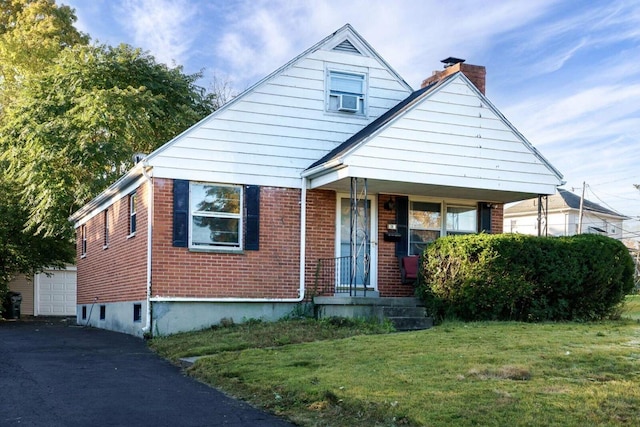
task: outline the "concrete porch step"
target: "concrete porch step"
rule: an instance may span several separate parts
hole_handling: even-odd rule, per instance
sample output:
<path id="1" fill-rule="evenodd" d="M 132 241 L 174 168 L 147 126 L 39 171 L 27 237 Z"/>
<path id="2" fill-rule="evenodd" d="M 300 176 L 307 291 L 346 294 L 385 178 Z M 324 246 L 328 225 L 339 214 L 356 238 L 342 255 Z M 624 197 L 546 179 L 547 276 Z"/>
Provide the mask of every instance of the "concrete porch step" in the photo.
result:
<path id="1" fill-rule="evenodd" d="M 433 321 L 431 317 L 395 317 L 391 318 L 388 318 L 394 326 L 397 331 L 408 331 L 429 329 L 429 328 L 433 327 Z"/>
<path id="2" fill-rule="evenodd" d="M 381 317 L 389 319 L 394 326 L 396 330 L 400 331 L 419 330 L 431 328 L 433 326 L 433 322 L 432 318 L 428 317 L 425 308 L 421 306 L 411 305 L 406 305 L 404 306 L 398 305 L 392 306 L 383 306 L 381 312 Z"/>
<path id="3" fill-rule="evenodd" d="M 336 316 L 337 317 L 376 318 L 380 320 L 389 319 L 397 331 L 404 331 L 426 329 L 434 326 L 431 318 L 427 316 L 426 310 L 419 298 L 405 297 L 392 298 L 333 296 L 335 297 L 314 297 L 316 316 L 319 318 Z"/>
<path id="4" fill-rule="evenodd" d="M 392 307 L 382 307 L 382 315 L 387 318 L 404 317 L 426 317 L 426 312 L 424 307 L 408 306 L 394 306 Z"/>

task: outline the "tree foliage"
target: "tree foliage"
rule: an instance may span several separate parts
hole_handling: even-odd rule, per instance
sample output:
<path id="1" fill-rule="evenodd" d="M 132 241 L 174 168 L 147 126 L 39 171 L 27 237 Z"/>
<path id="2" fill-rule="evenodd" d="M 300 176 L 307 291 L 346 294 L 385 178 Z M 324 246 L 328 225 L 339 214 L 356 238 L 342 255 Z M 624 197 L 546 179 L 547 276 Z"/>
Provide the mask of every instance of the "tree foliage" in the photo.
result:
<path id="1" fill-rule="evenodd" d="M 19 193 L 14 190 L 13 185 L 6 181 L 0 175 L 0 307 L 2 307 L 3 294 L 7 289 L 8 282 L 17 274 L 27 274 L 31 275 L 40 271 L 46 266 L 53 267 L 63 267 L 65 263 L 72 263 L 75 255 L 74 245 L 68 240 L 58 236 L 44 237 L 25 230 L 28 219 L 28 213 L 21 202 Z"/>
<path id="2" fill-rule="evenodd" d="M 157 62 L 149 54 L 125 45 L 114 47 L 89 44 L 90 38 L 73 27 L 77 17 L 73 9 L 50 0 L 0 0 L 0 289 L 14 273 L 30 273 L 51 265 L 59 265 L 73 258 L 72 227 L 67 218 L 74 211 L 114 181 L 133 164 L 132 155 L 139 152 L 147 153 L 157 148 L 217 108 L 221 99 L 217 93 L 208 93 L 196 84 L 201 74 L 186 75 L 181 67 L 170 68 Z"/>
<path id="3" fill-rule="evenodd" d="M 67 228 L 67 218 L 71 213 L 106 187 L 132 166 L 132 155 L 137 152 L 149 153 L 212 111 L 215 98 L 194 83 L 201 75 L 185 75 L 180 67 L 172 68 L 156 63 L 152 56 L 126 45 L 116 47 L 77 45 L 63 50 L 56 59 L 54 64 L 41 73 L 38 79 L 26 82 L 13 103 L 5 112 L 5 119 L 2 123 L 0 141 L 6 149 L 2 157 L 9 163 L 8 175 L 22 184 L 25 200 L 29 201 L 30 216 L 29 226 L 46 235 L 53 235 L 59 228 Z"/>
<path id="4" fill-rule="evenodd" d="M 73 9 L 66 6 L 57 6 L 54 0 L 0 0 L 0 105 L 5 105 L 10 102 L 15 90 L 25 81 L 47 68 L 64 48 L 80 44 L 86 44 L 90 41 L 88 36 L 78 31 L 74 26 L 76 19 Z"/>

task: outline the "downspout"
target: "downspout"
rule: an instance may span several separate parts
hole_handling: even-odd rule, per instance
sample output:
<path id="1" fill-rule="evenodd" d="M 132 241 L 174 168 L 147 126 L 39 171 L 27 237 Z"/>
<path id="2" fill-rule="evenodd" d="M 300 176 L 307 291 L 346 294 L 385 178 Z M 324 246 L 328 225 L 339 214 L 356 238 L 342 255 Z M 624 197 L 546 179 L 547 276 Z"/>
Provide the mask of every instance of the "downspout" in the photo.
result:
<path id="1" fill-rule="evenodd" d="M 305 291 L 305 282 L 306 248 L 306 208 L 307 186 L 307 181 L 306 177 L 302 177 L 301 188 L 301 197 L 300 220 L 300 284 L 299 297 L 301 302 L 304 297 Z"/>
<path id="2" fill-rule="evenodd" d="M 305 296 L 305 269 L 306 247 L 306 200 L 307 180 L 304 176 L 302 179 L 300 209 L 300 252 L 299 279 L 300 283 L 299 288 L 299 294 L 297 298 L 245 298 L 231 297 L 227 298 L 223 297 L 204 298 L 182 297 L 164 297 L 158 296 L 151 298 L 150 293 L 150 269 L 149 267 L 148 296 L 148 307 L 151 302 L 286 302 L 297 303 L 302 301 Z M 148 314 L 150 321 L 150 311 Z M 149 252 L 148 256 L 151 256 Z"/>
<path id="3" fill-rule="evenodd" d="M 148 174 L 147 169 L 149 167 L 145 159 L 143 162 L 142 173 L 149 184 L 147 201 L 148 205 L 147 220 L 147 254 L 146 277 L 146 320 L 145 325 L 142 329 L 143 336 L 148 334 L 152 331 L 151 324 L 151 296 L 152 274 L 152 246 L 153 218 L 154 189 L 152 177 Z"/>

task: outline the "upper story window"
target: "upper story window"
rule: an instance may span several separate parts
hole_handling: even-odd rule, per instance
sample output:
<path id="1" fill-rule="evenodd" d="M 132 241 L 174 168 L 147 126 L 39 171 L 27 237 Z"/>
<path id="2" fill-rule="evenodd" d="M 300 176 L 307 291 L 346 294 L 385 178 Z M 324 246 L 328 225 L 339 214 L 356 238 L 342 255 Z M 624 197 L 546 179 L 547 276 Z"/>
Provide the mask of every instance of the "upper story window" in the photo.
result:
<path id="1" fill-rule="evenodd" d="M 136 218 L 137 214 L 136 212 L 137 208 L 136 204 L 136 193 L 129 194 L 129 236 L 134 235 L 136 231 Z"/>
<path id="2" fill-rule="evenodd" d="M 327 79 L 327 111 L 353 114 L 364 115 L 366 110 L 366 74 L 349 73 L 333 71 L 329 71 Z"/>
<path id="3" fill-rule="evenodd" d="M 190 214 L 189 247 L 194 248 L 241 249 L 242 234 L 243 186 L 191 182 L 189 201 Z"/>

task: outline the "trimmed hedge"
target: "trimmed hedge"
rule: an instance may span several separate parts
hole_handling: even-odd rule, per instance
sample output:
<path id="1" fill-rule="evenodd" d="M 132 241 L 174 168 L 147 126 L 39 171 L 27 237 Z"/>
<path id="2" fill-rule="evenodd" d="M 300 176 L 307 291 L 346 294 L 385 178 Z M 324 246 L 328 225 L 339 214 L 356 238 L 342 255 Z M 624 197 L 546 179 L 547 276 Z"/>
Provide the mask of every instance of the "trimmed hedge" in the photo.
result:
<path id="1" fill-rule="evenodd" d="M 634 264 L 628 250 L 621 242 L 604 236 L 589 234 L 558 238 L 517 235 L 480 235 L 450 236 L 438 239 L 425 250 L 421 263 L 418 294 L 424 301 L 430 313 L 437 318 L 454 317 L 464 320 L 513 320 L 522 321 L 595 320 L 610 316 L 628 293 L 634 289 Z"/>

